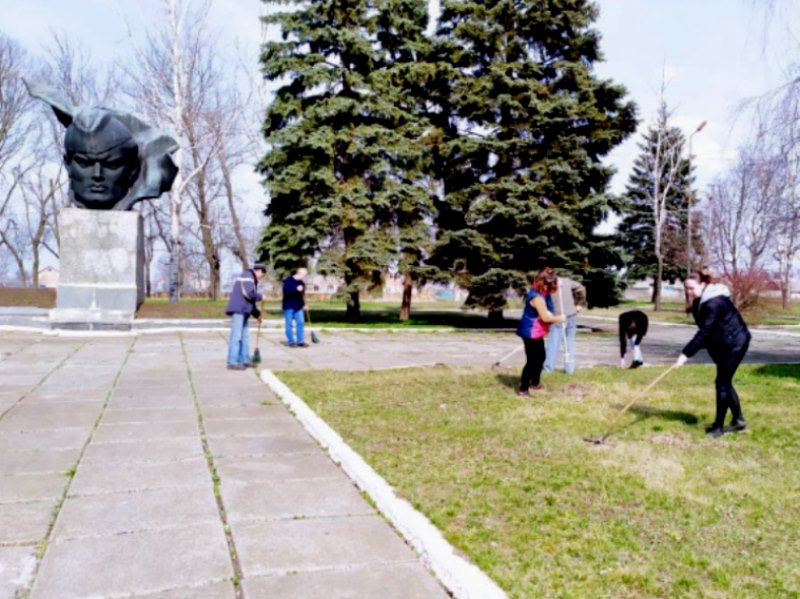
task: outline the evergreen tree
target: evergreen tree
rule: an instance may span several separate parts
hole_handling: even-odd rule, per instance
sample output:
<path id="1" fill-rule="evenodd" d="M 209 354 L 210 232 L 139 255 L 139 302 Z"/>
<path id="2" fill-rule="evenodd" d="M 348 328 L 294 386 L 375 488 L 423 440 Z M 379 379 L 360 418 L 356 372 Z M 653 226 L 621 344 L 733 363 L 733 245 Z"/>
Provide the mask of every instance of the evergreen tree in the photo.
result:
<path id="1" fill-rule="evenodd" d="M 688 268 L 697 266 L 697 257 L 703 256 L 702 221 L 693 209 L 691 249 L 687 255 L 688 229 L 688 209 L 691 204 L 693 176 L 689 158 L 684 156 L 685 138 L 681 130 L 669 124 L 669 112 L 663 100 L 656 123 L 646 132 L 638 145 L 641 151 L 635 162 L 620 210 L 622 219 L 618 227 L 618 244 L 625 250 L 626 281 L 635 281 L 650 277 L 654 280 L 652 300 L 660 310 L 661 282 L 683 278 Z"/>
<path id="2" fill-rule="evenodd" d="M 665 213 L 663 221 L 662 240 L 663 280 L 673 281 L 684 276 L 686 269 L 687 212 L 692 180 L 689 160 L 683 157 L 685 141 L 683 133 L 677 127 L 668 127 L 664 135 L 659 136 L 658 127 L 651 127 L 645 134 L 639 146 L 641 153 L 635 161 L 621 208 L 622 219 L 618 227 L 619 244 L 625 251 L 626 279 L 630 282 L 657 277 L 658 262 L 655 250 L 655 221 L 653 200 L 654 176 L 652 165 L 658 152 L 664 155 L 672 151 L 681 157 L 673 175 L 666 168 L 661 171 L 661 189 L 669 188 L 664 203 Z M 661 146 L 659 151 L 659 137 Z"/>
<path id="3" fill-rule="evenodd" d="M 399 260 L 399 241 L 426 195 L 418 180 L 422 148 L 420 141 L 425 126 L 409 109 L 397 84 L 398 72 L 392 68 L 398 56 L 412 56 L 411 50 L 398 43 L 389 51 L 380 49 L 378 32 L 386 39 L 389 29 L 407 27 L 408 8 L 420 2 L 394 2 L 371 0 L 312 0 L 304 3 L 267 0 L 267 4 L 293 5 L 295 10 L 272 13 L 263 19 L 282 28 L 282 40 L 264 44 L 261 60 L 265 78 L 282 83 L 268 109 L 263 130 L 271 148 L 260 165 L 270 197 L 266 213 L 270 220 L 263 235 L 260 251 L 271 259 L 278 272 L 286 272 L 318 255 L 318 270 L 344 277 L 348 297 L 347 316 L 355 322 L 360 314 L 360 291 L 379 287 L 390 264 Z M 398 9 L 397 17 L 386 17 L 393 7 Z"/>
<path id="4" fill-rule="evenodd" d="M 614 204 L 605 191 L 613 170 L 600 160 L 635 129 L 635 107 L 624 101 L 625 89 L 595 76 L 592 65 L 601 59 L 598 34 L 590 27 L 597 16 L 597 9 L 589 0 L 501 0 L 491 3 L 444 0 L 437 36 L 437 83 L 432 86 L 431 100 L 437 102 L 438 131 L 442 138 L 437 173 L 445 189 L 438 216 L 439 239 L 433 262 L 453 275 L 469 292 L 468 304 L 489 308 L 491 316 L 501 316 L 508 287 L 525 288 L 531 272 L 546 264 L 568 271 L 590 283 L 591 302 L 599 305 L 616 286 L 611 269 L 620 262 L 610 239 L 596 237 L 594 230 Z"/>

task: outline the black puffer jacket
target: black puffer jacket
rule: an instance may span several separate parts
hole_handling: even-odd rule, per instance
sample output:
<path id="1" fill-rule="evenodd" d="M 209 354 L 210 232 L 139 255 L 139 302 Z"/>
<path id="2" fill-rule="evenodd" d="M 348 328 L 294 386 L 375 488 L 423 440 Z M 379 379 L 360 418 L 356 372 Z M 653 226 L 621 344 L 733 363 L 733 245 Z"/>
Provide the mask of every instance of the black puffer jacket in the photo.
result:
<path id="1" fill-rule="evenodd" d="M 692 356 L 702 349 L 707 349 L 712 358 L 731 350 L 743 347 L 750 340 L 751 335 L 741 315 L 728 296 L 727 288 L 720 285 L 711 285 L 704 292 L 701 298 L 695 300 L 692 307 L 693 316 L 698 327 L 698 331 L 693 338 L 684 348 L 682 353 L 688 357 Z"/>

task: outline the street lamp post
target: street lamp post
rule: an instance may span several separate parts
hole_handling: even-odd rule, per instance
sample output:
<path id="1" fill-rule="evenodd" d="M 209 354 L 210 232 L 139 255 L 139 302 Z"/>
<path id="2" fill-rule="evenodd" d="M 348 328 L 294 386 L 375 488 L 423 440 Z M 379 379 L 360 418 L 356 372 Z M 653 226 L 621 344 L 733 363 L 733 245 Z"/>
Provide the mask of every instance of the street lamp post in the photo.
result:
<path id="1" fill-rule="evenodd" d="M 691 261 L 692 251 L 692 208 L 694 191 L 692 187 L 691 176 L 692 146 L 692 140 L 693 136 L 703 130 L 708 121 L 703 121 L 688 137 L 688 162 L 687 160 L 689 179 L 689 191 L 687 199 L 687 243 L 686 250 L 687 254 L 686 259 L 686 276 L 688 277 L 691 273 L 692 259 Z"/>

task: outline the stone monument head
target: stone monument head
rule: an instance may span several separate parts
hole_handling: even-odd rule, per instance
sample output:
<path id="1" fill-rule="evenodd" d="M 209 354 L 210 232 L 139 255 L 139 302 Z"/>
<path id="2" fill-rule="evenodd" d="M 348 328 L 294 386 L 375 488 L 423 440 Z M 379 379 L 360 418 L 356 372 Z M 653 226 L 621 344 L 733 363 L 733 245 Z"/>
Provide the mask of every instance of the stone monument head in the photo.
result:
<path id="1" fill-rule="evenodd" d="M 104 210 L 130 210 L 137 201 L 158 197 L 170 189 L 178 170 L 172 157 L 178 146 L 174 140 L 131 115 L 100 107 L 73 107 L 51 89 L 28 86 L 29 94 L 50 104 L 59 121 L 66 129 L 64 144 L 64 161 L 69 176 L 72 203 L 81 208 Z"/>

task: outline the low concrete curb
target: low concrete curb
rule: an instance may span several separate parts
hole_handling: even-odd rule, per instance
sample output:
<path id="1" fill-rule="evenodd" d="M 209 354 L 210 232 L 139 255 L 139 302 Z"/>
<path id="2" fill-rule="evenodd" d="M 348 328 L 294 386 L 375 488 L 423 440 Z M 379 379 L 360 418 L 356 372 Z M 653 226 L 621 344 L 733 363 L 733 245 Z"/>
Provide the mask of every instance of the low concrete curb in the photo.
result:
<path id="1" fill-rule="evenodd" d="M 262 370 L 261 379 L 289 408 L 313 438 L 328 450 L 330 456 L 356 484 L 359 488 L 370 496 L 379 510 L 395 527 L 412 547 L 419 553 L 441 582 L 457 599 L 506 599 L 506 594 L 484 572 L 458 554 L 457 550 L 445 540 L 440 531 L 422 514 L 416 510 L 406 501 L 397 497 L 392 487 L 380 476 L 328 425 L 299 397 L 269 370 Z"/>

